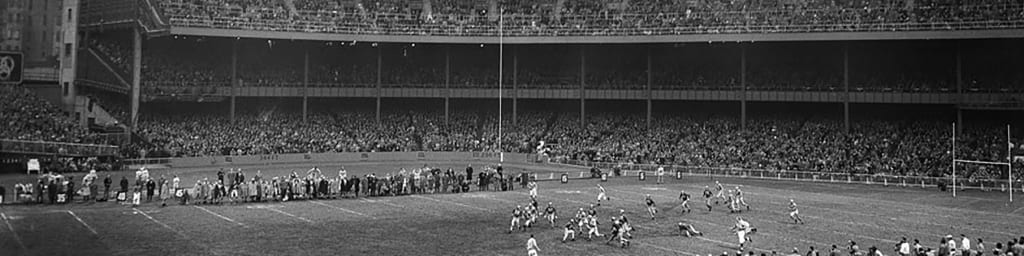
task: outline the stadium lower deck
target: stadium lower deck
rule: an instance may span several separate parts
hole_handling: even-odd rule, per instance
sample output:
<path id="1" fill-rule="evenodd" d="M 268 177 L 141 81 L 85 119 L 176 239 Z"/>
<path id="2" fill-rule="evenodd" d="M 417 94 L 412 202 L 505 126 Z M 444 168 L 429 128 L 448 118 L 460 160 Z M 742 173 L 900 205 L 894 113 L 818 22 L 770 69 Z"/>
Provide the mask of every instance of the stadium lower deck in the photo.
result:
<path id="1" fill-rule="evenodd" d="M 161 208 L 158 203 L 146 203 L 136 208 L 111 202 L 62 205 L 4 205 L 0 210 L 0 251 L 4 255 L 241 255 L 526 255 L 526 239 L 535 234 L 542 255 L 714 255 L 736 252 L 736 235 L 729 231 L 736 216 L 742 216 L 758 229 L 747 249 L 758 254 L 776 251 L 783 255 L 797 248 L 804 254 L 810 245 L 825 253 L 833 243 L 844 249 L 850 239 L 857 242 L 863 250 L 875 245 L 887 256 L 900 238 L 919 239 L 924 247 L 937 248 L 941 236 L 965 234 L 973 240 L 983 238 L 988 249 L 1024 234 L 1024 202 L 1007 203 L 1006 192 L 963 191 L 955 198 L 934 188 L 912 188 L 709 177 L 666 178 L 666 184 L 657 184 L 654 175 L 642 182 L 633 177 L 616 177 L 604 182 L 594 179 L 538 182 L 541 208 L 550 201 L 559 210 L 555 228 L 544 221 L 525 231 L 507 232 L 513 207 L 529 203 L 528 189 L 500 192 L 477 192 L 475 185 L 470 193 L 413 195 L 343 199 L 209 205 L 171 205 Z M 624 209 L 634 228 L 631 247 L 619 248 L 617 243 L 605 244 L 606 236 L 588 242 L 579 231 L 576 240 L 562 243 L 562 225 L 578 210 L 594 202 L 598 191 L 596 184 L 603 184 L 611 200 L 597 207 L 601 234 L 610 233 L 610 219 Z M 708 213 L 701 199 L 690 200 L 691 213 L 680 214 L 678 195 L 681 188 L 697 197 L 705 185 L 713 185 L 719 179 L 728 189 L 740 185 L 752 210 L 731 214 L 720 204 Z M 151 174 L 183 174 L 183 184 L 192 184 L 194 177 L 215 177 L 216 170 L 154 170 Z M 420 164 L 378 164 L 348 165 L 349 173 L 359 175 L 369 169 L 391 170 Z M 789 198 L 797 201 L 806 224 L 793 224 L 787 215 Z M 686 237 L 679 234 L 675 223 L 685 220 L 694 225 L 704 236 Z M 642 200 L 647 193 L 656 201 L 659 212 L 655 219 L 648 218 Z M 303 168 L 263 166 L 264 175 Z M 460 171 L 466 164 L 449 165 Z M 547 171 L 577 171 L 567 168 Z"/>

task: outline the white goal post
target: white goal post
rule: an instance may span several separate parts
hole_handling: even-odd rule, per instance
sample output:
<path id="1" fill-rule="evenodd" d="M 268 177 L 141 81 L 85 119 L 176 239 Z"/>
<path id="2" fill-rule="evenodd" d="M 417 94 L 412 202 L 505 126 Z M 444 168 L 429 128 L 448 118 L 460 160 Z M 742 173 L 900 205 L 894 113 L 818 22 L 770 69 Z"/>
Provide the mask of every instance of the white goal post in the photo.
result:
<path id="1" fill-rule="evenodd" d="M 1013 160 L 1012 153 L 1011 130 L 1010 125 L 1006 125 L 1006 134 L 1007 156 L 1006 162 L 1001 162 L 983 161 L 963 159 L 958 159 L 956 155 L 956 137 L 957 133 L 955 121 L 952 126 L 953 127 L 952 134 L 953 138 L 952 145 L 952 159 L 953 157 L 952 166 L 952 196 L 956 197 L 957 178 L 956 173 L 958 163 L 965 163 L 985 165 L 1005 166 L 1007 171 L 1008 177 L 1009 198 L 1009 202 L 1013 202 L 1013 175 L 1012 164 Z"/>

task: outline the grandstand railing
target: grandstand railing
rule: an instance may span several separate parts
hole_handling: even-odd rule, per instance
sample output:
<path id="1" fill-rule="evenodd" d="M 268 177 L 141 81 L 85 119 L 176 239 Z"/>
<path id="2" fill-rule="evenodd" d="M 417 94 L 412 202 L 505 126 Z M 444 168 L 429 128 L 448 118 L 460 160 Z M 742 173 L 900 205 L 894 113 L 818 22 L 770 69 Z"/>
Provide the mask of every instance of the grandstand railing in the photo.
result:
<path id="1" fill-rule="evenodd" d="M 952 178 L 946 177 L 904 176 L 888 175 L 798 171 L 750 169 L 738 168 L 704 167 L 669 165 L 594 162 L 564 159 L 557 159 L 551 158 L 551 162 L 584 167 L 596 167 L 606 171 L 617 167 L 624 171 L 631 172 L 647 171 L 647 175 L 652 175 L 660 167 L 664 167 L 667 174 L 674 176 L 676 171 L 685 176 L 727 177 L 762 179 L 773 180 L 788 180 L 818 182 L 856 184 L 881 185 L 887 186 L 933 188 L 942 185 L 950 187 L 953 183 Z M 957 182 L 957 188 L 990 191 L 1004 191 L 1009 188 L 1009 181 L 996 179 L 967 179 L 959 178 Z M 1024 191 L 1024 185 L 1019 181 L 1013 181 L 1014 189 Z"/>
<path id="2" fill-rule="evenodd" d="M 116 156 L 119 152 L 117 146 L 89 144 L 68 143 L 56 142 L 32 141 L 10 140 L 0 140 L 0 152 L 18 154 L 50 155 L 63 156 Z"/>
<path id="3" fill-rule="evenodd" d="M 801 10 L 780 10 L 646 14 L 564 15 L 558 24 L 537 24 L 538 18 L 534 15 L 508 15 L 502 26 L 505 36 L 610 36 L 757 33 L 860 32 L 929 31 L 1000 29 L 1024 28 L 1024 18 L 1020 15 L 1024 7 L 1016 5 L 978 5 L 912 9 L 894 8 L 872 8 Z M 180 3 L 165 3 L 163 7 L 171 23 L 176 26 L 229 29 L 383 35 L 480 36 L 498 36 L 498 23 L 481 16 L 435 15 L 436 19 L 428 20 L 415 15 L 378 13 L 337 13 L 330 10 L 301 12 L 297 18 L 273 9 L 264 9 L 275 18 L 266 18 L 224 15 L 212 15 L 192 10 L 203 10 L 212 13 L 232 13 L 227 6 L 204 6 Z M 914 21 L 914 18 L 930 20 Z M 926 12 L 922 16 L 915 12 Z"/>

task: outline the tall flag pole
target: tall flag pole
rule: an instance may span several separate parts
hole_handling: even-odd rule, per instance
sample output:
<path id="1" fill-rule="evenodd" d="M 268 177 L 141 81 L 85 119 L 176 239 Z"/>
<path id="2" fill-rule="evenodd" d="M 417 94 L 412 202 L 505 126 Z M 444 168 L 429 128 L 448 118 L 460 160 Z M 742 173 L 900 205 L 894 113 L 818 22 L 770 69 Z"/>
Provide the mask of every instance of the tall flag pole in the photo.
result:
<path id="1" fill-rule="evenodd" d="M 498 84 L 499 100 L 498 131 L 498 135 L 497 142 L 499 154 L 499 162 L 503 162 L 502 137 L 502 130 L 503 96 L 502 79 L 503 81 L 503 13 L 503 9 L 499 8 L 498 39 L 499 37 L 499 61 Z"/>

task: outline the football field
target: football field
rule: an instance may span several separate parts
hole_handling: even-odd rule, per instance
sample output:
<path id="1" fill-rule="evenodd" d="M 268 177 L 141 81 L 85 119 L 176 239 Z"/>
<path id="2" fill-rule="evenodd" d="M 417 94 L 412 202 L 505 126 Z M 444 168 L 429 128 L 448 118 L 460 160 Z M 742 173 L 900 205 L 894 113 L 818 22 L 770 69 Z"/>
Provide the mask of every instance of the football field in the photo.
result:
<path id="1" fill-rule="evenodd" d="M 759 253 L 789 253 L 795 246 L 804 254 L 810 245 L 825 253 L 833 243 L 844 249 L 849 240 L 856 241 L 863 250 L 875 245 L 888 255 L 901 237 L 920 240 L 923 246 L 936 248 L 941 236 L 965 234 L 973 240 L 981 237 L 989 250 L 996 244 L 1024 234 L 1024 203 L 1007 204 L 1006 193 L 965 191 L 952 198 L 949 193 L 930 189 L 770 180 L 704 177 L 666 178 L 666 184 L 657 184 L 652 175 L 644 182 L 632 177 L 617 177 L 605 182 L 593 179 L 539 182 L 539 202 L 542 209 L 549 201 L 557 208 L 559 217 L 554 228 L 545 221 L 525 231 L 508 232 L 512 208 L 529 203 L 528 190 L 518 187 L 512 192 L 476 192 L 453 194 L 432 194 L 344 199 L 210 205 L 171 205 L 163 207 L 151 202 L 135 208 L 114 203 L 83 203 L 67 205 L 6 205 L 0 209 L 0 255 L 526 255 L 526 241 L 532 233 L 537 239 L 541 255 L 714 255 L 737 250 L 736 235 L 729 231 L 737 215 L 745 218 L 758 230 L 747 249 Z M 595 201 L 598 190 L 595 184 L 602 184 L 612 199 L 597 207 L 601 234 L 610 232 L 611 218 L 624 210 L 634 228 L 631 248 L 619 248 L 616 243 L 606 244 L 607 236 L 588 241 L 578 232 L 576 241 L 561 242 L 563 225 L 580 208 L 585 208 Z M 751 210 L 730 214 L 721 204 L 708 212 L 699 198 L 690 201 L 692 213 L 680 213 L 678 196 L 681 189 L 697 198 L 706 185 L 713 185 L 716 179 L 730 188 L 741 186 Z M 687 220 L 706 235 L 694 237 L 680 236 L 675 223 Z M 797 201 L 806 224 L 793 224 L 787 215 L 789 198 Z M 654 219 L 648 218 L 642 200 L 648 193 L 656 201 L 659 212 Z"/>

